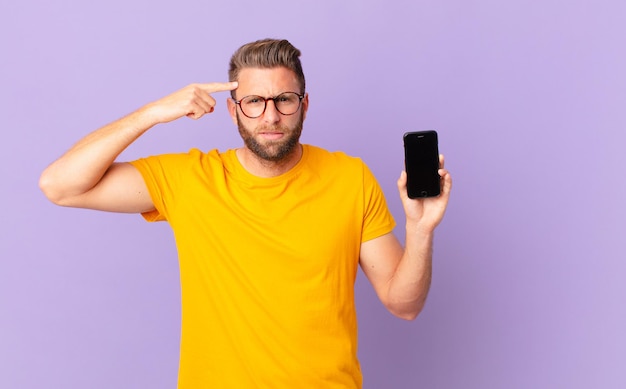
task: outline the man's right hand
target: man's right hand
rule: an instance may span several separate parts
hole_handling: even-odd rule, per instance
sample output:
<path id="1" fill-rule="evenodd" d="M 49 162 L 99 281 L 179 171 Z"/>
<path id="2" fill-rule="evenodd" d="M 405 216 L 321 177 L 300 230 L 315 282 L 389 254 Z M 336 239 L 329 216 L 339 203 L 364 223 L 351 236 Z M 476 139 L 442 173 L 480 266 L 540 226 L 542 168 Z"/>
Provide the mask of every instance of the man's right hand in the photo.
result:
<path id="1" fill-rule="evenodd" d="M 212 93 L 235 90 L 239 84 L 236 82 L 226 82 L 224 83 L 215 83 L 193 84 L 187 86 L 144 107 L 157 122 L 164 123 L 178 119 L 184 116 L 194 119 L 198 119 L 205 115 L 214 111 L 216 101 L 211 95 Z"/>

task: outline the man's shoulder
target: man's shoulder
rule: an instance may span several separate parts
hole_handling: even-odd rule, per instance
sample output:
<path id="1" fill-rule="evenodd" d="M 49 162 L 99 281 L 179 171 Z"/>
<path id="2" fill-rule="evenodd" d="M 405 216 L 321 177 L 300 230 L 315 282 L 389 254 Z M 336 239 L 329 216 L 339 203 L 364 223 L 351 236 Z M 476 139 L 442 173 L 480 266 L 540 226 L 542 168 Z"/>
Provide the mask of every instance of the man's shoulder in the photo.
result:
<path id="1" fill-rule="evenodd" d="M 201 161 L 207 159 L 223 158 L 221 157 L 229 152 L 229 151 L 222 153 L 218 150 L 214 149 L 207 151 L 200 150 L 199 148 L 193 148 L 186 152 L 179 152 L 156 154 L 145 157 L 138 160 L 142 160 L 165 161 L 174 163 L 176 162 L 183 163 L 186 161 L 192 162 L 197 161 Z"/>
<path id="2" fill-rule="evenodd" d="M 325 161 L 331 163 L 336 163 L 350 165 L 362 165 L 363 161 L 358 157 L 350 155 L 343 151 L 330 151 L 327 149 L 317 146 L 305 144 L 303 145 L 306 149 L 312 160 L 317 162 L 321 161 Z"/>
<path id="3" fill-rule="evenodd" d="M 311 169 L 319 171 L 324 171 L 327 175 L 333 179 L 352 180 L 356 180 L 368 184 L 377 182 L 377 181 L 370 168 L 363 160 L 362 158 L 350 155 L 343 151 L 329 151 L 323 148 L 309 145 L 305 145 L 308 149 L 309 158 L 308 159 Z"/>
<path id="4" fill-rule="evenodd" d="M 157 170 L 174 172 L 177 171 L 182 173 L 185 172 L 190 173 L 198 170 L 207 171 L 222 170 L 226 164 L 225 161 L 230 154 L 230 150 L 224 152 L 214 149 L 208 151 L 204 151 L 197 148 L 193 148 L 186 152 L 170 153 L 157 154 L 135 160 L 130 162 L 134 166 L 141 169 Z"/>

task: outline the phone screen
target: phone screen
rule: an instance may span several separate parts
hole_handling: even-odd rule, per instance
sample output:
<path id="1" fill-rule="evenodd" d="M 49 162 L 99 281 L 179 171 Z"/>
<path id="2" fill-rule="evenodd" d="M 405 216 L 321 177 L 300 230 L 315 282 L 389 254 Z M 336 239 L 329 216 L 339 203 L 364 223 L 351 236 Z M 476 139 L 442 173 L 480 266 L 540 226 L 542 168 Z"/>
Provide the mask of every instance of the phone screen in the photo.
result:
<path id="1" fill-rule="evenodd" d="M 420 131 L 418 132 L 409 132 L 404 134 L 405 160 L 405 167 L 407 174 L 407 190 L 409 198 L 437 197 L 440 193 L 440 177 L 438 173 L 439 165 L 438 136 L 436 131 Z"/>

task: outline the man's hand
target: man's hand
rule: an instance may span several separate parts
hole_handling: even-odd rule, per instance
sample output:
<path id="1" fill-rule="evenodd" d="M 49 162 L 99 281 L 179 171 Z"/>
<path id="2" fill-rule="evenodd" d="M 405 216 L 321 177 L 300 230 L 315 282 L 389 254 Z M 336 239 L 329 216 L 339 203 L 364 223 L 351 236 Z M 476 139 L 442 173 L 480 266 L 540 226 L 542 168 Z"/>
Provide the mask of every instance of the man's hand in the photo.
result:
<path id="1" fill-rule="evenodd" d="M 410 225 L 424 232 L 432 232 L 442 220 L 447 206 L 452 184 L 451 177 L 448 171 L 444 169 L 444 156 L 440 154 L 440 168 L 438 172 L 441 178 L 441 194 L 437 197 L 418 199 L 412 199 L 407 196 L 407 176 L 405 171 L 402 172 L 400 177 L 397 182 L 399 192 L 405 212 L 408 226 Z"/>
<path id="2" fill-rule="evenodd" d="M 227 82 L 225 83 L 216 83 L 194 84 L 189 85 L 144 107 L 154 119 L 156 122 L 165 123 L 178 119 L 184 116 L 194 119 L 198 119 L 207 114 L 213 112 L 217 101 L 211 95 L 212 93 L 233 90 L 237 88 L 238 82 Z"/>

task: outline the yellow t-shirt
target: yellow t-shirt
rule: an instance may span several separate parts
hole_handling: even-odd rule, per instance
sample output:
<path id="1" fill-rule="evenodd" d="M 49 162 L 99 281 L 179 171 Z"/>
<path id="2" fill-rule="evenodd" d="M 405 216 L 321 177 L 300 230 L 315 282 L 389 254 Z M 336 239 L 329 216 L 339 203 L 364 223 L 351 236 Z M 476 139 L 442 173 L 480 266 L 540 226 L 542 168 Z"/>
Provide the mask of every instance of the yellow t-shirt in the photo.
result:
<path id="1" fill-rule="evenodd" d="M 354 287 L 361 243 L 390 232 L 395 225 L 380 187 L 362 160 L 337 152 L 333 153 L 304 144 L 302 159 L 288 172 L 275 178 L 259 178 L 247 172 L 239 162 L 233 149 L 220 154 L 216 149 L 207 153 L 194 149 L 185 154 L 170 154 L 151 157 L 132 162 L 145 179 L 156 209 L 143 215 L 150 221 L 167 220 L 173 229 L 179 255 L 182 297 L 182 328 L 178 387 L 182 389 L 218 388 L 222 389 L 275 388 L 361 388 L 362 379 L 357 354 L 357 328 L 354 298 Z"/>

